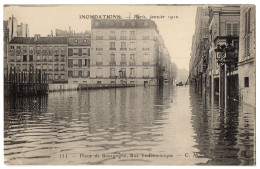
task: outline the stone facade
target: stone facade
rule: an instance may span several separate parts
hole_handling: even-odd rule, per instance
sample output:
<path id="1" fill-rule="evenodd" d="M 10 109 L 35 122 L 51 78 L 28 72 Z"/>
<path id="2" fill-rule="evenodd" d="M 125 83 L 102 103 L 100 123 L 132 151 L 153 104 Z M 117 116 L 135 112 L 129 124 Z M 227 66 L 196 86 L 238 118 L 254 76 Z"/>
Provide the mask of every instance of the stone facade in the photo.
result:
<path id="1" fill-rule="evenodd" d="M 256 85 L 255 76 L 256 76 L 255 71 L 255 17 L 255 6 L 253 5 L 243 5 L 240 10 L 241 15 L 240 20 L 240 29 L 239 60 L 238 68 L 239 74 L 239 87 L 240 97 L 241 101 L 253 107 L 255 107 L 255 90 L 256 88 L 255 83 Z"/>

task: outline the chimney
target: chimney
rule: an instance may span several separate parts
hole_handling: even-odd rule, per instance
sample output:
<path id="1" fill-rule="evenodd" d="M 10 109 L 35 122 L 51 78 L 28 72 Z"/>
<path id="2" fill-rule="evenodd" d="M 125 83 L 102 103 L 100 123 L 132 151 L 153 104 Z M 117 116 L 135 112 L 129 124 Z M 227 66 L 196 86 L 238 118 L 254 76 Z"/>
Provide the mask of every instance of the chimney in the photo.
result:
<path id="1" fill-rule="evenodd" d="M 35 34 L 34 37 L 34 41 L 35 41 L 39 40 L 40 36 L 40 34 Z"/>

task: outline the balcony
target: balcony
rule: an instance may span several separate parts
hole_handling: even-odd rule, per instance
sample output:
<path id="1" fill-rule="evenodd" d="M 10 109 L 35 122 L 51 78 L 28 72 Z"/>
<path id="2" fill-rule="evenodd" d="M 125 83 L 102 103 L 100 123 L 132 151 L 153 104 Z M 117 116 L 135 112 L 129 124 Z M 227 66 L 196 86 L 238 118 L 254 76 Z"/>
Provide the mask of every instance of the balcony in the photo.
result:
<path id="1" fill-rule="evenodd" d="M 130 75 L 129 78 L 136 78 L 136 76 L 134 75 Z"/>
<path id="2" fill-rule="evenodd" d="M 101 62 L 96 62 L 97 67 L 98 66 L 103 65 L 103 63 Z"/>
<path id="3" fill-rule="evenodd" d="M 120 36 L 120 40 L 127 40 L 127 36 Z"/>
<path id="4" fill-rule="evenodd" d="M 63 58 L 60 59 L 61 62 L 65 62 L 65 59 Z"/>
<path id="5" fill-rule="evenodd" d="M 102 48 L 96 48 L 97 51 L 102 51 L 104 49 Z"/>
<path id="6" fill-rule="evenodd" d="M 126 48 L 120 48 L 121 51 L 126 50 L 128 49 Z"/>
<path id="7" fill-rule="evenodd" d="M 129 48 L 130 51 L 135 51 L 137 49 L 135 48 Z"/>
<path id="8" fill-rule="evenodd" d="M 116 50 L 116 48 L 109 48 L 109 50 Z"/>
<path id="9" fill-rule="evenodd" d="M 134 61 L 130 61 L 129 64 L 131 66 L 136 65 L 136 62 Z"/>
<path id="10" fill-rule="evenodd" d="M 46 62 L 47 60 L 47 58 L 43 58 L 43 61 Z"/>
<path id="11" fill-rule="evenodd" d="M 113 66 L 111 65 L 116 65 L 116 62 L 114 61 L 109 62 L 110 65 Z"/>
<path id="12" fill-rule="evenodd" d="M 109 39 L 112 40 L 116 40 L 116 36 L 110 36 Z"/>
<path id="13" fill-rule="evenodd" d="M 16 53 L 16 55 L 21 55 L 21 50 L 17 50 Z"/>
<path id="14" fill-rule="evenodd" d="M 49 67 L 48 71 L 52 71 L 54 69 L 50 68 Z"/>
<path id="15" fill-rule="evenodd" d="M 97 75 L 96 78 L 102 78 L 102 75 Z"/>
<path id="16" fill-rule="evenodd" d="M 111 78 L 115 79 L 117 77 L 114 75 L 110 75 L 109 78 Z"/>
<path id="17" fill-rule="evenodd" d="M 149 79 L 149 76 L 143 76 L 144 79 Z"/>
<path id="18" fill-rule="evenodd" d="M 32 54 L 33 54 L 33 50 L 29 50 L 29 53 Z"/>
<path id="19" fill-rule="evenodd" d="M 120 62 L 120 64 L 121 66 L 126 65 L 126 62 Z"/>
<path id="20" fill-rule="evenodd" d="M 149 51 L 149 48 L 144 48 L 141 50 L 145 51 Z"/>
<path id="21" fill-rule="evenodd" d="M 149 66 L 149 62 L 143 62 L 143 66 Z"/>

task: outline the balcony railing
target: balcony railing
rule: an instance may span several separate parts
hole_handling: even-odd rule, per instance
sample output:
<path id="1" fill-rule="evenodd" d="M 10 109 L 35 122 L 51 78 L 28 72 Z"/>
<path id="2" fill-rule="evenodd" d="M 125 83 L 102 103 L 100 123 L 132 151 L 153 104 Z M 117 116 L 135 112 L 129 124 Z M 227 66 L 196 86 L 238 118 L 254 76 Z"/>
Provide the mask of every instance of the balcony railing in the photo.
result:
<path id="1" fill-rule="evenodd" d="M 114 61 L 109 62 L 110 65 L 116 65 L 116 62 Z"/>
<path id="2" fill-rule="evenodd" d="M 101 62 L 96 62 L 96 65 L 103 65 L 103 63 Z"/>
<path id="3" fill-rule="evenodd" d="M 135 48 L 129 48 L 130 51 L 135 51 L 137 49 Z"/>
<path id="4" fill-rule="evenodd" d="M 121 41 L 122 40 L 126 40 L 127 38 L 127 36 L 120 36 Z"/>
<path id="5" fill-rule="evenodd" d="M 144 67 L 145 66 L 149 66 L 149 62 L 143 62 Z"/>
<path id="6" fill-rule="evenodd" d="M 144 79 L 148 79 L 150 77 L 148 76 L 143 76 Z"/>
<path id="7" fill-rule="evenodd" d="M 120 65 L 126 65 L 126 62 L 120 62 Z"/>
<path id="8" fill-rule="evenodd" d="M 109 48 L 109 50 L 116 50 L 116 48 Z"/>
<path id="9" fill-rule="evenodd" d="M 150 48 L 144 48 L 141 50 L 146 51 L 150 50 L 148 49 Z"/>
<path id="10" fill-rule="evenodd" d="M 109 39 L 112 40 L 116 40 L 116 36 L 110 36 Z"/>
<path id="11" fill-rule="evenodd" d="M 127 48 L 120 48 L 120 50 L 127 50 Z"/>
<path id="12" fill-rule="evenodd" d="M 96 48 L 97 51 L 99 51 L 103 50 L 103 48 Z"/>
<path id="13" fill-rule="evenodd" d="M 136 76 L 134 75 L 130 75 L 129 78 L 136 78 Z"/>
<path id="14" fill-rule="evenodd" d="M 136 38 L 136 36 L 129 36 L 130 41 L 131 40 L 135 40 Z"/>
<path id="15" fill-rule="evenodd" d="M 130 61 L 129 64 L 131 66 L 136 65 L 136 62 L 134 61 Z"/>

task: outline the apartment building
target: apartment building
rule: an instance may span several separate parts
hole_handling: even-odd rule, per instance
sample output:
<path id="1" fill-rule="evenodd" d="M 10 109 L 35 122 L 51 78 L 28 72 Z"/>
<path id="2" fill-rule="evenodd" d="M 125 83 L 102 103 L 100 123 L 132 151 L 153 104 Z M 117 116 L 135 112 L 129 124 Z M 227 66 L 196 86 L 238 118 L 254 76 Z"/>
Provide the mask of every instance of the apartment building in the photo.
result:
<path id="1" fill-rule="evenodd" d="M 12 68 L 15 67 L 17 71 L 22 71 L 24 72 L 38 69 L 48 74 L 48 79 L 49 83 L 67 83 L 68 79 L 67 70 L 67 50 L 68 46 L 66 37 L 40 37 L 40 35 L 34 35 L 36 36 L 31 38 L 23 37 L 14 37 L 8 45 L 7 64 L 8 68 Z"/>
<path id="2" fill-rule="evenodd" d="M 90 64 L 91 46 L 91 42 L 90 35 L 86 36 L 68 36 L 68 83 L 86 84 L 89 83 L 90 71 Z"/>
<path id="3" fill-rule="evenodd" d="M 159 47 L 159 32 L 154 21 L 145 19 L 131 19 L 109 20 L 99 20 L 92 20 L 91 27 L 91 43 L 92 49 L 90 73 L 90 81 L 94 84 L 125 84 L 148 85 L 159 85 L 159 71 L 163 71 L 158 68 L 158 61 L 160 56 Z"/>

